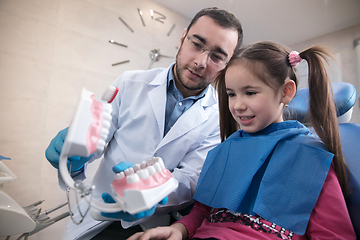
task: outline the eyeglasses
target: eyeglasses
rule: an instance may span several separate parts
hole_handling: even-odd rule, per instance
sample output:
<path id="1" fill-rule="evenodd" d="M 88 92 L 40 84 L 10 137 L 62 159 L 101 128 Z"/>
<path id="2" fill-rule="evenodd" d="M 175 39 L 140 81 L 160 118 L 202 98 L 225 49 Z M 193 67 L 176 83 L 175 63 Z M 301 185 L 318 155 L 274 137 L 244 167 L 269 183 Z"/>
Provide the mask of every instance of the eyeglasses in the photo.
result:
<path id="1" fill-rule="evenodd" d="M 199 52 L 203 53 L 205 51 L 209 51 L 209 57 L 212 62 L 216 65 L 220 67 L 225 67 L 225 66 L 228 62 L 226 58 L 223 54 L 217 52 L 211 51 L 210 50 L 206 48 L 205 44 L 195 37 L 194 36 L 190 37 L 187 35 L 186 35 L 188 42 L 189 40 L 191 50 L 192 50 L 195 52 Z"/>

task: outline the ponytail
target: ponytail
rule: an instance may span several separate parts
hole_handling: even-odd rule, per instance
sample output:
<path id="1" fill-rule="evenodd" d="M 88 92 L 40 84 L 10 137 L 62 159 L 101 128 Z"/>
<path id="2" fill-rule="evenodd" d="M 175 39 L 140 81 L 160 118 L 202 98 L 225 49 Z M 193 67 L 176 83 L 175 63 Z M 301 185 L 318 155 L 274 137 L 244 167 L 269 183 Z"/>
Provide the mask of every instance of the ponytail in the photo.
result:
<path id="1" fill-rule="evenodd" d="M 314 46 L 300 53 L 299 56 L 308 62 L 309 76 L 308 80 L 310 104 L 309 108 L 310 110 L 309 115 L 311 123 L 317 134 L 326 146 L 328 151 L 334 154 L 333 162 L 336 174 L 344 196 L 347 196 L 348 182 L 349 180 L 346 173 L 347 167 L 342 152 L 339 130 L 337 119 L 336 110 L 332 94 L 332 90 L 328 75 L 327 74 L 324 62 L 328 62 L 328 58 L 332 58 L 330 54 L 322 47 L 318 46 Z"/>

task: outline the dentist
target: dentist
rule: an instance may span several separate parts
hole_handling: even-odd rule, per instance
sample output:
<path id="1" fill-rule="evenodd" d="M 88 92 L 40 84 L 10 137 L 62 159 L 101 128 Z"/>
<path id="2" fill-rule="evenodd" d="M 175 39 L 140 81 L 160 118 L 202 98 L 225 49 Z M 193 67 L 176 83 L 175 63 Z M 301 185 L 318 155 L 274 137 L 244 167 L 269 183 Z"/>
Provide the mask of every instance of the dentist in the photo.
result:
<path id="1" fill-rule="evenodd" d="M 215 7 L 204 9 L 197 13 L 183 33 L 179 42 L 179 50 L 176 57 L 176 62 L 166 68 L 160 68 L 143 71 L 142 70 L 125 72 L 111 84 L 119 88 L 119 92 L 112 103 L 113 113 L 108 143 L 92 183 L 96 187 L 92 196 L 111 203 L 110 186 L 114 176 L 113 166 L 115 171 L 123 171 L 128 167 L 141 162 L 155 156 L 161 157 L 168 168 L 179 183 L 179 188 L 169 195 L 167 203 L 157 205 L 156 209 L 134 216 L 122 212 L 115 214 L 114 222 L 110 221 L 96 221 L 88 214 L 82 223 L 77 225 L 70 221 L 66 228 L 62 239 L 125 239 L 146 227 L 155 227 L 154 219 L 172 214 L 190 205 L 202 166 L 208 151 L 220 143 L 219 124 L 219 117 L 216 92 L 211 85 L 220 70 L 224 69 L 234 52 L 241 47 L 243 36 L 241 24 L 235 16 L 227 11 Z M 46 158 L 54 167 L 58 167 L 59 157 L 67 129 L 63 129 L 52 141 L 46 151 Z M 100 158 L 102 154 L 95 154 L 91 158 L 69 157 L 73 171 L 73 176 L 79 179 L 83 179 L 86 165 L 95 159 Z M 79 204 L 80 209 L 85 211 L 88 204 L 82 200 Z M 79 219 L 79 213 L 75 211 L 74 219 Z"/>

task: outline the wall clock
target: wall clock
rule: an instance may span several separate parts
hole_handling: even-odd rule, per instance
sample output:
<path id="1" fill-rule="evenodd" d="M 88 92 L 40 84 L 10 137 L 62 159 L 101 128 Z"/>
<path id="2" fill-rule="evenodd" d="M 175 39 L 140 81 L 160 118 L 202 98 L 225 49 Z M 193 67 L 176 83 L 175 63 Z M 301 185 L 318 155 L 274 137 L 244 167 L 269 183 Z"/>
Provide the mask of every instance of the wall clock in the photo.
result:
<path id="1" fill-rule="evenodd" d="M 140 69 L 149 69 L 155 67 L 167 67 L 170 63 L 175 61 L 179 41 L 184 28 L 184 23 L 188 21 L 185 17 L 180 16 L 180 24 L 174 22 L 179 19 L 178 14 L 163 8 L 159 10 L 149 6 L 135 7 L 132 9 L 127 9 L 126 13 L 118 15 L 119 31 L 122 31 L 123 35 L 127 35 L 122 40 L 110 39 L 109 43 L 116 45 L 118 48 L 119 53 L 130 50 L 135 53 L 126 59 L 122 59 L 119 54 L 119 61 L 112 63 L 112 66 L 117 66 L 136 61 L 142 63 Z M 144 59 L 146 59 L 146 66 L 144 63 Z"/>

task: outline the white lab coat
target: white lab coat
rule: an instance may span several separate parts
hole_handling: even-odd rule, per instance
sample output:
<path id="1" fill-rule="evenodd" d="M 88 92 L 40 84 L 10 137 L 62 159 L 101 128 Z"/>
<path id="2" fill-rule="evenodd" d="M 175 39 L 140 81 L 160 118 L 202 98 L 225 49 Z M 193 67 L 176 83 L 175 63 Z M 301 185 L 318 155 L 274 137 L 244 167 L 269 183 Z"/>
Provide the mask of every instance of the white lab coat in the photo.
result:
<path id="1" fill-rule="evenodd" d="M 105 151 L 104 156 L 94 177 L 92 183 L 96 187 L 93 196 L 100 199 L 103 192 L 111 193 L 110 184 L 113 180 L 114 174 L 112 167 L 123 161 L 139 163 L 153 156 L 158 156 L 162 158 L 167 168 L 171 171 L 179 183 L 178 189 L 169 196 L 168 203 L 164 206 L 158 205 L 155 216 L 183 207 L 191 202 L 202 166 L 208 151 L 220 143 L 219 126 L 219 118 L 216 92 L 211 85 L 205 96 L 196 102 L 180 117 L 167 134 L 163 138 L 164 130 L 167 83 L 167 74 L 170 69 L 155 69 L 147 71 L 127 71 L 114 81 L 112 85 L 119 88 L 119 92 L 112 103 L 113 111 L 113 117 L 109 137 L 109 142 Z M 110 222 L 101 222 L 93 220 L 89 213 L 83 223 L 77 226 L 70 222 L 64 233 L 63 239 L 89 239 L 105 228 Z M 122 222 L 124 229 L 149 219 L 142 219 L 133 223 Z M 80 203 L 81 208 L 86 209 L 87 203 Z M 74 217 L 78 219 L 79 215 Z M 84 236 L 78 238 L 75 236 Z"/>

